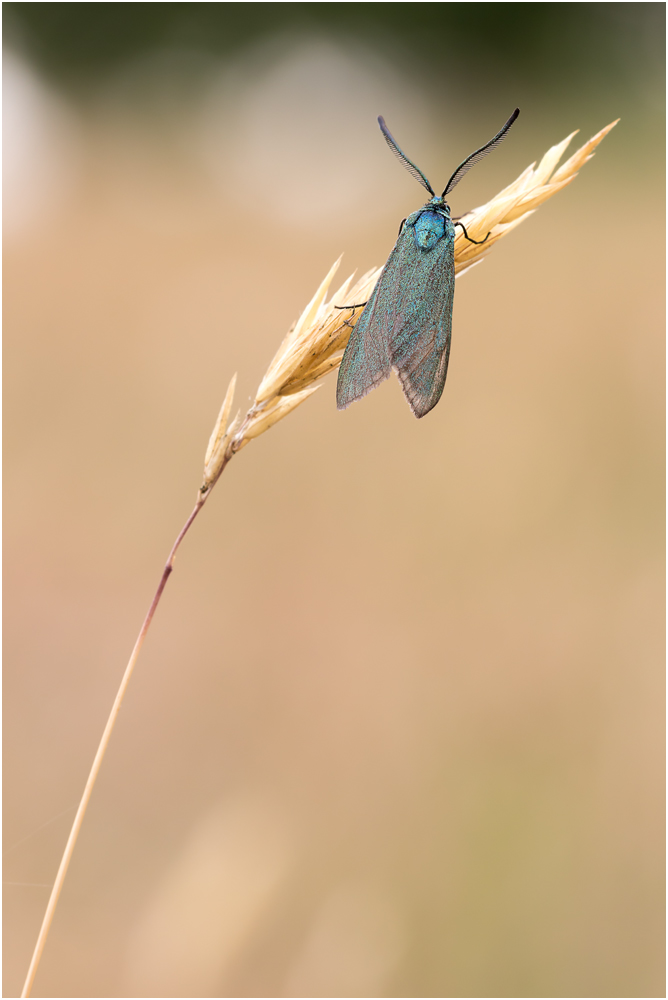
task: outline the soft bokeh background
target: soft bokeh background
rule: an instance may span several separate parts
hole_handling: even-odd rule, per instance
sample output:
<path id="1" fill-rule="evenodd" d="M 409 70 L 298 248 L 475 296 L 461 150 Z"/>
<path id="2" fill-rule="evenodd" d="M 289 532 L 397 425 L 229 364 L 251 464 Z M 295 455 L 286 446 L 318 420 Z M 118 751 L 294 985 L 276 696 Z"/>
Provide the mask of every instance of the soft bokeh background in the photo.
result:
<path id="1" fill-rule="evenodd" d="M 458 284 L 450 373 L 441 405 L 423 421 L 413 419 L 394 379 L 342 415 L 335 410 L 333 377 L 306 405 L 235 458 L 182 550 L 121 714 L 83 830 L 35 986 L 35 996 L 425 996 L 663 996 L 662 680 L 663 230 L 663 4 L 5 4 L 5 952 L 5 997 L 18 995 L 70 823 L 117 685 L 172 540 L 193 504 L 208 435 L 233 371 L 245 405 L 282 336 L 340 252 L 345 274 L 384 262 L 401 219 L 422 202 L 422 192 L 389 154 L 374 122 L 379 112 L 436 186 L 519 105 L 523 113 L 503 147 L 468 176 L 452 198 L 456 214 L 486 199 L 575 127 L 583 141 L 614 118 L 622 119 L 574 184 L 543 207 Z"/>

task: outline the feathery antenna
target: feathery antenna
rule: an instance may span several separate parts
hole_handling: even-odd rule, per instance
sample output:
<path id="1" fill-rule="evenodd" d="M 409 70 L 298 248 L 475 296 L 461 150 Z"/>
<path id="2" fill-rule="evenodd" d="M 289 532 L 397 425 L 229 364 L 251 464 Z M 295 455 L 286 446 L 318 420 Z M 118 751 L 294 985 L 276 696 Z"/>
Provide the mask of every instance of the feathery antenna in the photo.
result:
<path id="1" fill-rule="evenodd" d="M 383 117 L 379 115 L 378 122 L 384 137 L 388 145 L 392 151 L 400 160 L 413 177 L 433 196 L 436 196 L 427 178 L 417 166 L 405 155 L 396 142 L 389 131 Z"/>
<path id="2" fill-rule="evenodd" d="M 443 192 L 442 198 L 447 195 L 470 169 L 501 142 L 518 116 L 520 112 L 517 107 L 502 128 L 487 144 L 475 151 L 459 165 L 451 177 Z"/>

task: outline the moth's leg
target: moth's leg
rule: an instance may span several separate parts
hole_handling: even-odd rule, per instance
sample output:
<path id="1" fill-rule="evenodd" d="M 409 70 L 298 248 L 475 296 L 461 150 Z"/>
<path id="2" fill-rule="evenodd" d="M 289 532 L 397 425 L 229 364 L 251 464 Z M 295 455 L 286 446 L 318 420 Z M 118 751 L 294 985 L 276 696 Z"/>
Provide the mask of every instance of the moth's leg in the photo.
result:
<path id="1" fill-rule="evenodd" d="M 406 222 L 406 218 L 404 218 L 400 224 L 399 228 L 398 235 L 401 235 L 402 232 Z"/>
<path id="2" fill-rule="evenodd" d="M 353 327 L 349 320 L 354 317 L 356 308 L 363 308 L 368 303 L 364 303 L 347 306 L 335 306 L 334 308 L 339 310 L 348 309 L 353 309 L 353 316 L 343 320 L 343 325 L 346 326 L 347 325 L 353 329 Z"/>
<path id="3" fill-rule="evenodd" d="M 467 240 L 475 244 L 480 245 L 484 243 L 488 239 L 491 234 L 491 230 L 486 236 L 485 239 L 481 241 L 477 241 L 468 236 L 467 230 L 462 222 L 458 221 L 454 223 L 455 227 L 459 225 L 462 229 Z"/>

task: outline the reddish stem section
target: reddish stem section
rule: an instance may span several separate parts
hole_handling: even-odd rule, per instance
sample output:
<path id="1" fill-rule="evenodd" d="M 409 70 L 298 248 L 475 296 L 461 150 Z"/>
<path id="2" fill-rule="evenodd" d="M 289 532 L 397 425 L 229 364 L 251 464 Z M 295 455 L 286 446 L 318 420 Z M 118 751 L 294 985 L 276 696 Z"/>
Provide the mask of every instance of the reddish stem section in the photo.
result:
<path id="1" fill-rule="evenodd" d="M 145 638 L 167 582 L 172 572 L 175 556 L 182 541 L 205 502 L 208 494 L 200 497 L 178 536 L 170 552 L 157 589 L 141 628 L 125 671 L 92 765 L 70 833 L 52 890 L 21 996 L 29 998 L 35 976 L 50 928 L 64 881 L 90 798 L 125 694 Z"/>

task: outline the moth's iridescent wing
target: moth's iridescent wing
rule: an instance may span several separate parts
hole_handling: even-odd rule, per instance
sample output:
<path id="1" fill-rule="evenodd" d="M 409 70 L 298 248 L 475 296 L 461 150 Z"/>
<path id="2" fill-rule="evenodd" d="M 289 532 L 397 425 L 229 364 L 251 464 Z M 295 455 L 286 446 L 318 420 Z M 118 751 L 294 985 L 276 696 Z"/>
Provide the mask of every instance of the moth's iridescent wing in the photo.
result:
<path id="1" fill-rule="evenodd" d="M 428 251 L 417 247 L 412 227 L 408 225 L 402 230 L 362 316 L 355 327 L 340 367 L 337 388 L 337 406 L 342 409 L 364 396 L 389 375 L 391 367 L 395 370 L 415 417 L 422 417 L 436 405 L 442 393 L 446 377 L 450 345 L 454 288 L 454 229 L 448 219 L 443 237 Z"/>
<path id="2" fill-rule="evenodd" d="M 383 381 L 389 377 L 391 370 L 391 363 L 389 345 L 384 326 L 379 320 L 380 313 L 376 311 L 378 298 L 387 264 L 354 328 L 347 346 L 339 369 L 337 385 L 337 409 L 344 409 L 354 402 L 362 398 Z"/>
<path id="3" fill-rule="evenodd" d="M 396 268 L 396 293 L 397 307 L 390 336 L 392 365 L 401 383 L 405 395 L 416 417 L 422 417 L 434 407 L 441 397 L 446 379 L 450 348 L 454 291 L 454 229 L 448 220 L 445 234 L 428 253 L 417 248 L 411 234 Z"/>

